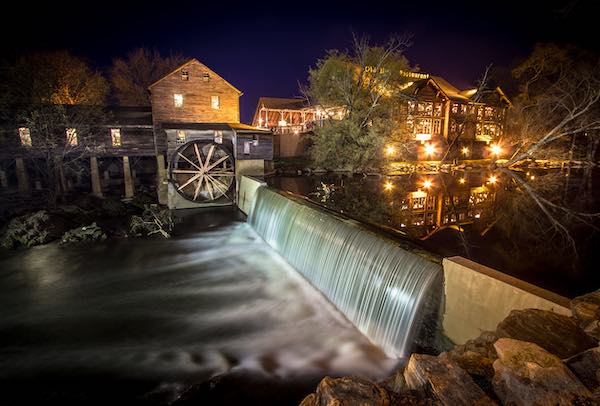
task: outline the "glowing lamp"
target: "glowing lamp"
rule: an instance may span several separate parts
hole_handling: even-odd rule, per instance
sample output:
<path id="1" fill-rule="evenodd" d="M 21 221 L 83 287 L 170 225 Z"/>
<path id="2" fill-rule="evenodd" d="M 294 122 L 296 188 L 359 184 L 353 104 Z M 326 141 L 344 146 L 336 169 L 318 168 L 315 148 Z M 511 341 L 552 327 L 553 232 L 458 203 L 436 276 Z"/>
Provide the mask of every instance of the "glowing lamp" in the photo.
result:
<path id="1" fill-rule="evenodd" d="M 462 150 L 461 149 L 463 155 L 468 156 L 469 152 L 469 148 L 467 147 L 463 147 Z"/>
<path id="2" fill-rule="evenodd" d="M 431 188 L 433 184 L 431 180 L 427 179 L 423 181 L 423 188 L 427 189 Z"/>
<path id="3" fill-rule="evenodd" d="M 488 178 L 488 182 L 491 184 L 493 184 L 497 183 L 498 180 L 496 176 L 495 175 L 491 175 L 489 179 Z"/>
<path id="4" fill-rule="evenodd" d="M 436 151 L 436 148 L 434 144 L 428 143 L 426 145 L 425 143 L 424 149 L 427 156 L 430 157 L 434 155 Z"/>
<path id="5" fill-rule="evenodd" d="M 287 122 L 284 120 L 280 120 L 278 123 L 278 124 L 280 127 L 284 127 L 287 126 Z"/>
<path id="6" fill-rule="evenodd" d="M 465 178 L 460 178 L 459 181 L 460 184 L 465 184 L 466 180 Z"/>
<path id="7" fill-rule="evenodd" d="M 502 153 L 502 149 L 499 144 L 494 144 L 490 146 L 491 151 L 493 155 L 498 156 Z"/>
<path id="8" fill-rule="evenodd" d="M 393 155 L 396 151 L 394 146 L 390 145 L 386 147 L 385 152 L 387 156 Z"/>
<path id="9" fill-rule="evenodd" d="M 533 175 L 531 175 L 530 178 L 531 180 L 535 180 L 535 176 Z"/>
<path id="10" fill-rule="evenodd" d="M 386 191 L 390 191 L 393 187 L 393 184 L 389 181 L 384 184 L 384 187 Z"/>

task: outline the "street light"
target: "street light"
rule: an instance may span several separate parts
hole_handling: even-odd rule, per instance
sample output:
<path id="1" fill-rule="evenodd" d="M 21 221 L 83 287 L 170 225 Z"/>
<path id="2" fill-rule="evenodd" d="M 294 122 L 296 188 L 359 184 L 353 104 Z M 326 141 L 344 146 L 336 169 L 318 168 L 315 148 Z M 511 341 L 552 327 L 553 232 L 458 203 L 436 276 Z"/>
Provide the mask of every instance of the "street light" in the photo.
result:
<path id="1" fill-rule="evenodd" d="M 490 146 L 490 147 L 492 154 L 496 156 L 497 157 L 499 157 L 502 152 L 502 148 L 501 147 L 499 144 L 494 144 Z"/>
<path id="2" fill-rule="evenodd" d="M 436 150 L 436 148 L 435 144 L 429 143 L 428 143 L 424 145 L 425 154 L 429 157 L 431 157 L 435 154 Z"/>

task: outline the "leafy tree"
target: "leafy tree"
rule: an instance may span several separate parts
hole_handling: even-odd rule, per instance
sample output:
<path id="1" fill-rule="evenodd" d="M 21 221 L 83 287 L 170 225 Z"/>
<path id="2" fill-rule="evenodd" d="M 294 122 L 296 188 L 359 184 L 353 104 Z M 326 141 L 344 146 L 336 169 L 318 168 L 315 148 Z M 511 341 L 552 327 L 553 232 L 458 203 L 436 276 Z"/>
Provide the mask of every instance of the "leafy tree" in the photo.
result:
<path id="1" fill-rule="evenodd" d="M 311 157 L 316 165 L 328 169 L 341 169 L 356 172 L 378 171 L 383 166 L 383 152 L 385 143 L 391 141 L 402 143 L 409 136 L 398 126 L 397 116 L 400 103 L 398 98 L 406 98 L 402 91 L 409 79 L 401 75 L 401 71 L 409 69 L 409 64 L 402 51 L 409 45 L 408 38 L 394 38 L 382 46 L 371 45 L 366 38 L 355 38 L 352 51 L 332 50 L 309 71 L 308 87 L 304 92 L 311 104 L 320 110 L 327 119 L 323 121 L 323 125 L 315 128 L 310 153 Z M 328 116 L 335 111 L 331 119 Z"/>
<path id="2" fill-rule="evenodd" d="M 150 50 L 146 48 L 137 48 L 127 54 L 126 58 L 116 58 L 110 71 L 110 79 L 114 93 L 120 105 L 127 106 L 150 106 L 150 101 L 148 91 L 148 86 L 184 63 L 185 59 L 182 55 L 176 54 L 163 58 L 157 50 Z"/>
<path id="3" fill-rule="evenodd" d="M 29 162 L 41 177 L 47 188 L 49 201 L 52 205 L 67 190 L 66 177 L 70 174 L 81 174 L 87 166 L 84 162 L 88 152 L 95 147 L 93 136 L 97 127 L 105 120 L 104 104 L 108 93 L 108 83 L 99 72 L 93 70 L 86 61 L 73 55 L 66 51 L 58 51 L 25 55 L 13 62 L 5 65 L 2 70 L 3 76 L 0 100 L 0 113 L 5 124 L 3 136 L 14 137 L 18 127 L 25 127 L 29 129 L 32 141 L 31 152 Z M 76 129 L 72 132 L 66 129 Z"/>

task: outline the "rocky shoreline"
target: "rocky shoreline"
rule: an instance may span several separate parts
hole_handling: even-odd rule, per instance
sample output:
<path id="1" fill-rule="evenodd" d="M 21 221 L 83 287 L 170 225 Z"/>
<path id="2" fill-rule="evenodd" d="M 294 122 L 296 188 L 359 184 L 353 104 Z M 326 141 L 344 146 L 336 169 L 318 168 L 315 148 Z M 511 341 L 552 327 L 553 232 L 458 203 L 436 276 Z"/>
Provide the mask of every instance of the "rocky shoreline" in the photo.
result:
<path id="1" fill-rule="evenodd" d="M 315 392 L 310 394 L 301 402 L 300 406 L 326 406 L 375 405 L 379 406 L 420 405 L 592 405 L 600 405 L 600 290 L 576 298 L 571 301 L 572 317 L 536 309 L 514 310 L 500 323 L 495 331 L 484 332 L 478 337 L 437 356 L 422 354 L 412 354 L 406 366 L 382 382 L 376 383 L 358 377 L 324 378 L 318 385 Z"/>

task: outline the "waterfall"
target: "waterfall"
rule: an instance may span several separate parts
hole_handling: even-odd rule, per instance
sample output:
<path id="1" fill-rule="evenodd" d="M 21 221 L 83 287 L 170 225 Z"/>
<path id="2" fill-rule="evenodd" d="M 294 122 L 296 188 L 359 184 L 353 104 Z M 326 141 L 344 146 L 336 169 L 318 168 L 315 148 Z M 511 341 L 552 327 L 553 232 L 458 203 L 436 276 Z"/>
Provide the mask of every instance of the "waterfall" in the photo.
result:
<path id="1" fill-rule="evenodd" d="M 307 204 L 299 203 L 263 186 L 258 189 L 249 221 L 258 233 L 316 288 L 320 291 L 364 334 L 391 356 L 405 357 L 410 349 L 424 299 L 437 278 L 441 275 L 441 266 L 402 249 L 392 241 L 372 233 L 353 222 L 343 219 Z"/>

